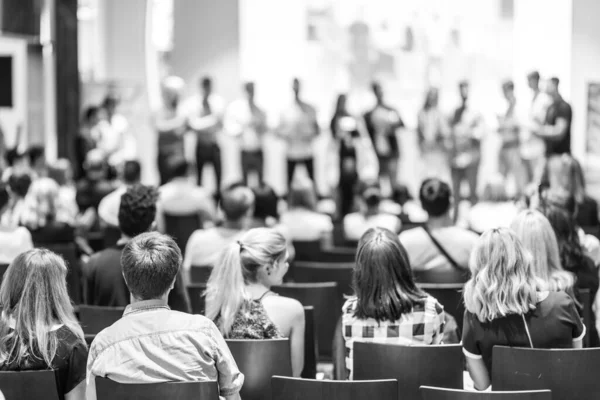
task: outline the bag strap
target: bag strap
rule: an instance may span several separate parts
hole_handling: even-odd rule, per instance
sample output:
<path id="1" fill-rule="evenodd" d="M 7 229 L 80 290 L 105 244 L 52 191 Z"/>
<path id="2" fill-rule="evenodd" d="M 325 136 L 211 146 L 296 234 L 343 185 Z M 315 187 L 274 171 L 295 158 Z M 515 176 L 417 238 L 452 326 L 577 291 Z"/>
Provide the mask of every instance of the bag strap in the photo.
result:
<path id="1" fill-rule="evenodd" d="M 432 233 L 426 225 L 422 227 L 429 237 L 434 244 L 438 249 L 451 264 L 454 267 L 458 269 L 462 269 L 458 263 L 456 261 L 445 249 L 438 240 L 434 237 Z"/>
<path id="2" fill-rule="evenodd" d="M 530 333 L 524 314 L 521 314 L 522 318 L 525 328 L 526 332 L 529 342 L 531 348 L 534 349 L 534 347 Z"/>

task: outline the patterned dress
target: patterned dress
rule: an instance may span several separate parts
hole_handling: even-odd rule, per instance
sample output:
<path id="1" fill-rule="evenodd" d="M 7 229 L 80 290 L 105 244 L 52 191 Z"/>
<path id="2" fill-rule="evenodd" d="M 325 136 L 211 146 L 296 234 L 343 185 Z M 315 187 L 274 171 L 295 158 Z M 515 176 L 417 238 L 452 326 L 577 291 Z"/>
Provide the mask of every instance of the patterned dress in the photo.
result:
<path id="1" fill-rule="evenodd" d="M 228 338 L 231 339 L 267 339 L 282 338 L 283 336 L 273 322 L 269 318 L 260 300 L 246 300 L 240 308 L 235 317 Z"/>

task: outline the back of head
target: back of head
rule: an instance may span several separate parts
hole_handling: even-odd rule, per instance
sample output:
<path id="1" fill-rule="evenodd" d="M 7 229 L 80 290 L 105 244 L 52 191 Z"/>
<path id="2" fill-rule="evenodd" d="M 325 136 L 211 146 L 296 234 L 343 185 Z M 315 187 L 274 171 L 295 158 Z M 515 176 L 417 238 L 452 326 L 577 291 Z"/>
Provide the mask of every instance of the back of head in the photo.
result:
<path id="1" fill-rule="evenodd" d="M 315 211 L 317 203 L 317 198 L 316 193 L 312 182 L 306 182 L 297 182 L 292 185 L 289 195 L 288 203 L 290 209 L 297 208 L 302 208 Z"/>
<path id="2" fill-rule="evenodd" d="M 269 217 L 277 219 L 279 218 L 278 207 L 278 197 L 273 188 L 266 184 L 262 183 L 261 185 L 253 189 L 255 199 L 254 214 L 254 218 L 263 220 Z"/>
<path id="3" fill-rule="evenodd" d="M 2 183 L 0 183 L 0 214 L 1 214 L 5 207 L 9 205 L 10 197 L 6 184 Z"/>
<path id="4" fill-rule="evenodd" d="M 378 210 L 379 206 L 381 202 L 381 191 L 378 184 L 364 184 L 360 190 L 361 198 L 368 210 Z"/>
<path id="5" fill-rule="evenodd" d="M 121 257 L 121 263 L 125 280 L 131 294 L 137 300 L 144 300 L 159 299 L 166 295 L 172 289 L 182 261 L 182 255 L 180 249 L 171 237 L 155 232 L 141 233 L 126 244 Z"/>
<path id="6" fill-rule="evenodd" d="M 32 182 L 24 201 L 24 208 L 21 217 L 21 223 L 25 226 L 31 229 L 35 229 L 43 227 L 52 222 L 62 222 L 70 224 L 74 223 L 72 213 L 60 198 L 59 193 L 59 187 L 57 182 L 50 178 L 38 178 Z"/>
<path id="7" fill-rule="evenodd" d="M 0 290 L 0 307 L 3 311 L 0 320 L 0 361 L 21 362 L 33 356 L 43 359 L 50 367 L 58 347 L 58 337 L 50 332 L 56 323 L 65 325 L 85 344 L 83 333 L 75 317 L 66 286 L 67 267 L 63 259 L 51 251 L 44 249 L 34 249 L 20 254 L 13 260 L 5 274 Z M 14 329 L 9 326 L 13 323 Z"/>
<path id="8" fill-rule="evenodd" d="M 419 199 L 424 210 L 428 213 L 430 217 L 442 217 L 450 211 L 451 203 L 451 195 L 452 195 L 450 187 L 447 183 L 435 178 L 428 178 L 422 184 L 419 193 Z"/>
<path id="9" fill-rule="evenodd" d="M 253 209 L 255 202 L 254 195 L 251 189 L 245 186 L 236 186 L 227 188 L 225 188 L 221 194 L 221 199 L 220 206 L 228 221 L 238 221 L 245 217 L 249 216 L 249 212 Z"/>
<path id="10" fill-rule="evenodd" d="M 22 173 L 24 174 L 13 174 L 9 177 L 8 184 L 12 193 L 18 197 L 23 198 L 27 195 L 32 182 L 31 175 Z"/>
<path id="11" fill-rule="evenodd" d="M 498 175 L 491 177 L 485 185 L 483 193 L 482 200 L 488 202 L 505 202 L 509 200 L 508 195 L 506 191 L 505 182 L 502 176 Z"/>
<path id="12" fill-rule="evenodd" d="M 531 256 L 523 247 L 519 239 L 511 230 L 504 228 L 488 230 L 479 239 L 471 254 L 470 265 L 472 276 L 465 286 L 464 293 L 465 306 L 468 311 L 476 315 L 481 322 L 489 321 L 512 314 L 523 314 L 534 308 L 537 301 L 537 295 L 538 285 L 531 264 Z"/>
<path id="13" fill-rule="evenodd" d="M 212 320 L 218 319 L 218 327 L 226 337 L 230 331 L 235 315 L 244 301 L 248 297 L 245 291 L 245 284 L 257 282 L 257 272 L 261 267 L 274 264 L 287 255 L 287 243 L 282 234 L 270 228 L 256 228 L 248 231 L 240 237 L 238 241 L 231 244 L 224 250 L 208 281 L 206 299 L 206 316 Z"/>
<path id="14" fill-rule="evenodd" d="M 567 154 L 551 156 L 546 162 L 542 177 L 542 182 L 548 185 L 552 188 L 561 188 L 569 192 L 575 199 L 577 203 L 582 204 L 585 198 L 585 181 L 582 168 L 579 162 L 573 157 Z"/>
<path id="15" fill-rule="evenodd" d="M 370 228 L 359 240 L 353 279 L 353 287 L 358 299 L 355 316 L 361 319 L 373 318 L 379 321 L 396 321 L 404 314 L 412 311 L 414 305 L 423 301 L 426 295 L 415 285 L 407 252 L 401 244 L 397 235 L 386 229 L 380 228 Z"/>
<path id="16" fill-rule="evenodd" d="M 540 79 L 540 73 L 537 71 L 531 71 L 527 76 L 528 79 L 533 80 L 539 81 Z"/>
<path id="17" fill-rule="evenodd" d="M 502 83 L 502 90 L 506 92 L 510 92 L 514 91 L 514 82 L 511 80 L 507 80 Z"/>
<path id="18" fill-rule="evenodd" d="M 118 214 L 119 226 L 122 233 L 129 237 L 134 237 L 150 230 L 155 220 L 157 210 L 156 205 L 158 197 L 158 192 L 154 187 L 137 184 L 128 188 L 126 192 L 121 197 L 120 206 Z"/>
<path id="19" fill-rule="evenodd" d="M 22 152 L 16 147 L 9 149 L 6 151 L 5 158 L 8 165 L 12 167 L 20 160 L 24 158 L 26 154 Z"/>
<path id="20" fill-rule="evenodd" d="M 45 154 L 45 150 L 44 146 L 40 145 L 33 145 L 28 148 L 27 153 L 29 160 L 30 164 L 32 167 L 36 167 L 38 163 L 42 161 L 43 158 L 44 160 Z"/>
<path id="21" fill-rule="evenodd" d="M 133 185 L 131 184 L 139 183 L 141 179 L 141 165 L 138 161 L 134 160 L 129 160 L 124 163 L 123 167 L 122 178 L 124 183 L 128 185 Z"/>

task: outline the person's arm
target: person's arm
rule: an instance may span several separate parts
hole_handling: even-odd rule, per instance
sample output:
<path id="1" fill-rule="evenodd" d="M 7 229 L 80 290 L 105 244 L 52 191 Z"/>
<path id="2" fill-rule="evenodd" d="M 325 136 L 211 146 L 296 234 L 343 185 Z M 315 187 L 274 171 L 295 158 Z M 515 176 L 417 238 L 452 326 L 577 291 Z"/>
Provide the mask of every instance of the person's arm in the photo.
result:
<path id="1" fill-rule="evenodd" d="M 294 377 L 300 377 L 304 366 L 305 322 L 305 316 L 303 307 L 300 303 L 296 302 L 293 311 L 292 329 L 290 336 L 291 355 L 292 367 L 292 373 Z"/>
<path id="2" fill-rule="evenodd" d="M 86 384 L 85 380 L 81 382 L 76 386 L 76 387 L 69 392 L 65 394 L 65 400 L 82 400 L 86 399 Z"/>
<path id="3" fill-rule="evenodd" d="M 468 357 L 466 357 L 466 361 L 467 369 L 474 383 L 474 388 L 479 391 L 483 391 L 488 389 L 491 384 L 491 381 L 485 364 L 481 358 L 477 359 Z"/>
<path id="4" fill-rule="evenodd" d="M 565 135 L 567 131 L 568 125 L 566 118 L 559 117 L 554 125 L 538 125 L 536 129 L 534 129 L 534 134 L 544 139 L 548 140 L 557 141 L 562 139 Z"/>
<path id="5" fill-rule="evenodd" d="M 239 392 L 243 385 L 244 381 L 244 375 L 240 372 L 227 344 L 215 324 L 211 322 L 208 334 L 211 339 L 214 343 L 214 364 L 216 369 L 220 395 L 228 399 L 240 399 Z"/>

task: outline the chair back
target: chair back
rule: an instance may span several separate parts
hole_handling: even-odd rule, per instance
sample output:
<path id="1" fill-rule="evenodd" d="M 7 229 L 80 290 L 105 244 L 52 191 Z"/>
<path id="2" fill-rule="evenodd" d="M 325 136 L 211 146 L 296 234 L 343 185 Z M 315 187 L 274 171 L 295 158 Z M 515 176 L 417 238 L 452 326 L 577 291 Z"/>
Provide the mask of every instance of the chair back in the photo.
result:
<path id="1" fill-rule="evenodd" d="M 582 304 L 583 310 L 582 314 L 584 324 L 586 328 L 586 335 L 584 336 L 583 343 L 584 347 L 591 347 L 591 338 L 594 326 L 594 322 L 592 307 L 592 297 L 589 289 L 579 289 L 578 294 L 578 301 Z"/>
<path id="2" fill-rule="evenodd" d="M 4 276 L 10 264 L 0 264 L 0 283 L 1 283 Z"/>
<path id="3" fill-rule="evenodd" d="M 416 282 L 421 283 L 448 284 L 465 283 L 469 280 L 470 274 L 468 270 L 461 270 L 450 266 L 447 268 L 436 268 L 428 270 L 413 270 L 414 277 Z"/>
<path id="4" fill-rule="evenodd" d="M 300 377 L 304 378 L 313 379 L 316 377 L 317 367 L 318 352 L 316 328 L 314 317 L 314 308 L 311 306 L 304 306 L 305 322 L 305 330 L 304 353 L 304 367 Z"/>
<path id="5" fill-rule="evenodd" d="M 352 278 L 354 263 L 331 263 L 309 262 L 294 262 L 294 277 L 297 282 L 321 283 L 326 282 L 336 282 L 338 285 L 338 289 L 340 301 L 342 301 L 344 295 L 353 295 L 352 282 Z"/>
<path id="6" fill-rule="evenodd" d="M 74 304 L 81 304 L 83 296 L 82 279 L 82 270 L 80 261 L 77 252 L 77 245 L 73 242 L 69 242 L 65 243 L 46 243 L 42 246 L 63 257 L 66 262 L 68 270 L 66 279 L 68 292 L 70 297 Z"/>
<path id="7" fill-rule="evenodd" d="M 425 385 L 459 389 L 463 388 L 463 362 L 461 345 L 406 346 L 388 344 L 360 342 L 354 341 L 353 346 L 353 376 L 355 380 L 384 379 L 397 379 L 401 400 L 420 400 L 419 387 Z"/>
<path id="8" fill-rule="evenodd" d="M 79 315 L 80 323 L 85 334 L 95 335 L 107 327 L 110 326 L 123 316 L 124 307 L 109 307 L 97 306 L 81 305 L 79 308 Z"/>
<path id="9" fill-rule="evenodd" d="M 194 231 L 202 228 L 202 222 L 198 214 L 182 215 L 164 214 L 165 230 L 168 235 L 172 236 L 175 241 L 181 250 L 182 254 L 185 252 L 187 241 Z"/>
<path id="10" fill-rule="evenodd" d="M 227 343 L 239 369 L 245 375 L 244 384 L 240 393 L 241 398 L 245 400 L 270 400 L 271 389 L 270 391 L 271 377 L 275 375 L 288 376 L 292 376 L 291 363 L 291 355 L 289 339 L 283 339 L 257 340 L 226 340 Z"/>
<path id="11" fill-rule="evenodd" d="M 204 315 L 206 306 L 205 297 L 204 293 L 206 289 L 206 284 L 191 284 L 186 287 L 190 301 L 193 314 L 199 314 Z"/>
<path id="12" fill-rule="evenodd" d="M 497 346 L 493 348 L 492 365 L 492 385 L 495 390 L 534 390 L 547 389 L 551 390 L 553 400 L 578 400 L 589 399 L 591 393 L 600 393 L 600 380 L 596 374 L 600 369 L 600 348 L 580 349 L 544 349 L 514 348 Z"/>
<path id="13" fill-rule="evenodd" d="M 379 400 L 396 400 L 398 397 L 398 382 L 394 380 L 349 381 L 315 380 L 309 379 L 287 378 L 286 377 L 274 376 L 271 381 L 271 386 L 272 400 L 362 400 L 366 399 Z"/>
<path id="14" fill-rule="evenodd" d="M 459 330 L 462 331 L 464 314 L 465 310 L 462 291 L 463 291 L 464 284 L 460 283 L 448 284 L 424 283 L 417 285 L 423 290 L 433 297 L 437 299 L 439 303 L 443 306 L 446 313 L 452 315 L 455 319 Z"/>
<path id="15" fill-rule="evenodd" d="M 106 378 L 96 377 L 96 388 L 97 400 L 163 400 L 167 399 L 172 400 L 219 400 L 219 391 L 217 381 L 173 382 L 138 384 L 125 384 L 116 382 Z"/>
<path id="16" fill-rule="evenodd" d="M 348 247 L 333 247 L 329 248 L 322 249 L 318 261 L 322 262 L 335 263 L 355 263 L 356 252 L 357 250 L 355 246 L 354 248 Z"/>
<path id="17" fill-rule="evenodd" d="M 37 400 L 41 399 L 48 400 L 59 400 L 59 396 L 56 381 L 55 372 L 51 370 L 46 370 L 42 371 L 30 371 L 8 372 L 0 372 L 0 390 L 6 400 Z"/>
<path id="18" fill-rule="evenodd" d="M 191 266 L 190 271 L 190 278 L 192 283 L 197 284 L 206 284 L 212 272 L 212 266 Z"/>
<path id="19" fill-rule="evenodd" d="M 421 386 L 420 391 L 422 400 L 552 400 L 552 392 L 548 390 L 530 391 L 491 392 L 478 392 L 425 386 Z"/>
<path id="20" fill-rule="evenodd" d="M 302 305 L 314 307 L 314 312 L 315 322 L 318 340 L 318 351 L 320 356 L 325 357 L 331 357 L 332 353 L 332 343 L 337 321 L 341 315 L 341 310 L 342 304 L 337 282 L 320 282 L 318 283 L 288 283 L 278 286 L 272 288 L 272 290 L 282 296 L 293 298 L 299 301 Z"/>
<path id="21" fill-rule="evenodd" d="M 294 240 L 292 243 L 294 247 L 295 251 L 295 261 L 319 261 L 319 257 L 321 252 L 321 240 L 307 241 L 298 241 Z"/>

